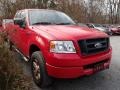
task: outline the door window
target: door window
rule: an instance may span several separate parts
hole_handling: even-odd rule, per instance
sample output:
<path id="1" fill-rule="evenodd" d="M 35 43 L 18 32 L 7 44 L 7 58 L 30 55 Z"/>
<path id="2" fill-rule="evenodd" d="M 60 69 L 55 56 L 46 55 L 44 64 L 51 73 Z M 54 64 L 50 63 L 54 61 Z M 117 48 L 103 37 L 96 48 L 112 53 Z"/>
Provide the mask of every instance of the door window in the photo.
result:
<path id="1" fill-rule="evenodd" d="M 15 18 L 20 18 L 22 16 L 20 14 L 22 13 L 20 11 L 16 13 Z"/>

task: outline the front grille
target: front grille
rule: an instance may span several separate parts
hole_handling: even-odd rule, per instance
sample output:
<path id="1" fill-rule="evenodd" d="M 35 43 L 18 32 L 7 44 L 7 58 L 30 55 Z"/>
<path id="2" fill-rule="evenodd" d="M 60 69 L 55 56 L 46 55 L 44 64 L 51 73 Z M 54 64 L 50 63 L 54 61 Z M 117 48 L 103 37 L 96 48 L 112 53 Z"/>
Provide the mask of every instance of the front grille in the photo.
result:
<path id="1" fill-rule="evenodd" d="M 109 38 L 96 38 L 98 39 L 94 39 L 80 40 L 78 42 L 79 46 L 81 50 L 81 52 L 83 55 L 87 55 L 99 53 L 105 51 L 109 49 Z"/>

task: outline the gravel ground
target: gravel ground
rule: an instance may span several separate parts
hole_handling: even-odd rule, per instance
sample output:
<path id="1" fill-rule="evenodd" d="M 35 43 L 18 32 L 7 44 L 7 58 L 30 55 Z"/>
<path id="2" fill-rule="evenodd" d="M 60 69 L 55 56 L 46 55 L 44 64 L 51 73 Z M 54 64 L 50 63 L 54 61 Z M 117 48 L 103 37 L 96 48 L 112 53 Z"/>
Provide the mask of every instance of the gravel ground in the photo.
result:
<path id="1" fill-rule="evenodd" d="M 85 77 L 75 79 L 71 80 L 55 80 L 54 84 L 51 87 L 42 89 L 38 88 L 34 83 L 33 81 L 33 87 L 34 89 L 32 90 L 120 90 L 120 36 L 112 36 L 111 38 L 110 36 L 111 42 L 111 44 L 113 48 L 113 53 L 112 62 L 110 68 L 110 69 L 102 71 L 93 75 Z M 26 75 L 31 76 L 30 68 L 29 63 L 28 63 L 24 61 L 23 60 L 20 55 L 16 53 L 18 60 L 20 60 L 21 64 L 23 67 L 24 71 Z"/>

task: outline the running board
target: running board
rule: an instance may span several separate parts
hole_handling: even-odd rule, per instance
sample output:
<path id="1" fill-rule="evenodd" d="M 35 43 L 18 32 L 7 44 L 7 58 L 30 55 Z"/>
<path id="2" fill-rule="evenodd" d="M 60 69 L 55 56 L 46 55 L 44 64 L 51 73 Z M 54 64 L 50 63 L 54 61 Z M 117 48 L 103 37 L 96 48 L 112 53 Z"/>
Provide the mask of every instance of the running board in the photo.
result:
<path id="1" fill-rule="evenodd" d="M 27 63 L 29 60 L 29 59 L 24 56 L 17 48 L 13 47 L 15 51 L 19 53 L 23 58 Z"/>

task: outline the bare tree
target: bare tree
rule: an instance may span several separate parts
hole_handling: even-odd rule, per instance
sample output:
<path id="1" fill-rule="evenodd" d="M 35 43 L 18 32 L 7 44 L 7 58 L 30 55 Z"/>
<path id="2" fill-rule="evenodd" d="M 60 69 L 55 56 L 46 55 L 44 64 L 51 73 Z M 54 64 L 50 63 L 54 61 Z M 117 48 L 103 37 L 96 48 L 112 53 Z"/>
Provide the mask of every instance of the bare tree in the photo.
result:
<path id="1" fill-rule="evenodd" d="M 43 8 L 56 9 L 62 11 L 66 13 L 70 16 L 76 20 L 80 22 L 86 23 L 90 22 L 97 23 L 120 23 L 120 0 L 88 0 L 86 3 L 86 0 L 0 0 L 0 9 L 2 18 L 12 18 L 17 10 L 28 8 Z"/>

